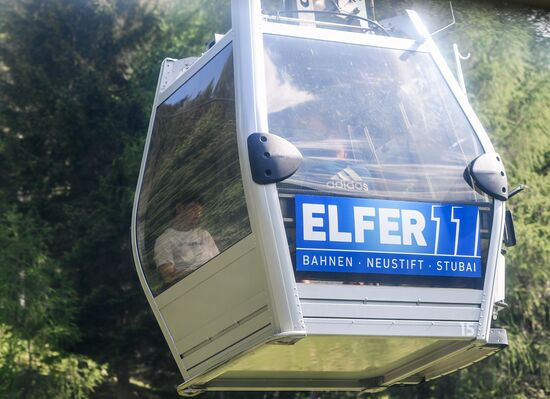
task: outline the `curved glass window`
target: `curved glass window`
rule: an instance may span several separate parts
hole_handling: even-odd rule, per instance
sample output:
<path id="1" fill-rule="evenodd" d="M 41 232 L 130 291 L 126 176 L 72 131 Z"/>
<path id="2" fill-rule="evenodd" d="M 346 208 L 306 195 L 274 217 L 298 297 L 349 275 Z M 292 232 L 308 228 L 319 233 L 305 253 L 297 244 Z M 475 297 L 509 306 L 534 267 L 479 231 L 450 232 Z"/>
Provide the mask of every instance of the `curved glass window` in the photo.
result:
<path id="1" fill-rule="evenodd" d="M 463 176 L 466 165 L 484 152 L 476 134 L 429 53 L 266 34 L 264 40 L 269 131 L 291 141 L 305 157 L 298 171 L 278 186 L 289 246 L 295 263 L 297 281 L 327 280 L 351 283 L 482 288 L 490 235 L 491 207 L 489 199 L 468 185 Z M 479 210 L 479 242 L 482 270 L 477 278 L 422 275 L 347 273 L 324 271 L 321 266 L 335 259 L 323 255 L 316 271 L 310 271 L 302 261 L 299 270 L 296 264 L 296 230 L 295 195 L 335 197 L 356 197 L 377 200 L 410 201 L 417 203 L 475 205 Z M 314 236 L 329 224 L 321 204 L 308 218 Z M 334 242 L 321 249 L 326 252 Z"/>
<path id="2" fill-rule="evenodd" d="M 138 247 L 141 263 L 148 282 L 154 294 L 158 294 L 191 273 L 250 233 L 250 229 L 240 171 L 236 137 L 233 62 L 230 44 L 187 81 L 157 108 L 139 201 L 137 227 Z"/>
<path id="3" fill-rule="evenodd" d="M 474 191 L 464 180 L 463 173 L 467 164 L 483 152 L 479 141 L 467 119 L 433 61 L 427 53 L 271 35 L 265 35 L 267 92 L 270 132 L 281 136 L 292 142 L 303 153 L 304 161 L 300 169 L 279 187 L 305 191 L 313 190 L 344 195 L 399 199 L 475 202 L 486 201 L 485 197 Z"/>

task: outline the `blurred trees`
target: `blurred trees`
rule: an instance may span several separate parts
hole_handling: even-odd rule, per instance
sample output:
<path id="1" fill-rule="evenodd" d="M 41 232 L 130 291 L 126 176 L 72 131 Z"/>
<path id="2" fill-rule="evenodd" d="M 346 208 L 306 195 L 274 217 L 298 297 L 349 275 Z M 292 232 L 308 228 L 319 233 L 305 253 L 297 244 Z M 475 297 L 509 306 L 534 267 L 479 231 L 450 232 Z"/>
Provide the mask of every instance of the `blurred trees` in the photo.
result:
<path id="1" fill-rule="evenodd" d="M 506 292 L 510 308 L 501 312 L 495 324 L 507 328 L 510 346 L 495 356 L 474 366 L 424 386 L 395 390 L 400 397 L 436 398 L 465 397 L 479 398 L 486 397 L 542 398 L 550 395 L 550 182 L 548 174 L 550 167 L 550 43 L 549 24 L 550 12 L 487 2 L 464 1 L 454 3 L 457 25 L 434 37 L 441 50 L 446 53 L 448 63 L 453 67 L 452 43 L 458 43 L 463 53 L 471 52 L 471 59 L 462 63 L 470 100 L 498 152 L 502 155 L 506 166 L 511 189 L 521 183 L 527 183 L 528 189 L 507 202 L 514 214 L 518 246 L 508 249 Z M 448 2 L 411 1 L 403 3 L 419 12 L 433 31 L 444 25 L 449 16 Z"/>
<path id="2" fill-rule="evenodd" d="M 0 267 L 3 277 L 0 281 L 0 396 L 5 397 L 40 398 L 85 398 L 104 377 L 106 368 L 83 355 L 63 351 L 61 348 L 75 341 L 79 335 L 74 320 L 76 294 L 70 284 L 66 284 L 66 280 L 57 260 L 49 256 L 44 238 L 47 233 L 33 217 L 19 213 L 12 208 L 0 215 Z"/>
<path id="3" fill-rule="evenodd" d="M 21 397 L 85 397 L 103 381 L 95 396 L 127 398 L 137 394 L 154 397 L 162 396 L 163 389 L 173 395 L 179 376 L 143 295 L 132 265 L 128 231 L 133 198 L 152 98 L 160 63 L 163 57 L 189 51 L 197 55 L 214 32 L 213 26 L 229 28 L 229 14 L 218 4 L 204 7 L 197 1 L 182 5 L 168 2 L 161 4 L 163 10 L 172 10 L 169 17 L 161 17 L 160 7 L 137 1 L 2 0 L 0 4 L 0 124 L 2 131 L 0 142 L 0 214 L 3 229 L 0 235 L 0 273 L 4 276 L 0 285 L 0 396 Z"/>
<path id="4" fill-rule="evenodd" d="M 133 196 L 159 65 L 164 56 L 178 58 L 200 54 L 206 41 L 230 28 L 229 0 L 211 2 L 161 0 L 156 5 L 128 0 L 0 0 L 0 318 L 0 396 L 19 398 L 87 398 L 95 389 L 94 397 L 147 398 L 173 397 L 180 377 L 142 293 L 132 265 L 128 231 Z M 470 100 L 506 163 L 510 184 L 527 183 L 530 189 L 509 202 L 515 216 L 519 244 L 507 256 L 509 310 L 500 313 L 498 323 L 508 328 L 510 347 L 489 360 L 450 376 L 417 387 L 397 388 L 373 396 L 433 398 L 462 397 L 544 397 L 550 394 L 550 179 L 550 37 L 547 12 L 469 1 L 454 3 L 458 24 L 435 37 L 444 53 L 457 41 L 463 52 L 472 52 L 472 58 L 463 64 Z M 418 10 L 434 31 L 450 18 L 446 1 L 394 0 L 377 4 L 379 18 L 403 12 L 404 7 Z M 225 396 L 238 398 L 346 398 L 354 394 L 238 393 Z"/>
<path id="5" fill-rule="evenodd" d="M 472 53 L 472 59 L 466 63 L 466 74 L 473 105 L 497 148 L 505 160 L 511 188 L 521 183 L 528 183 L 528 190 L 510 200 L 508 206 L 514 212 L 518 245 L 510 249 L 507 256 L 507 301 L 512 306 L 500 314 L 499 323 L 507 327 L 511 347 L 492 359 L 460 374 L 458 389 L 464 396 L 527 397 L 547 397 L 550 393 L 550 182 L 548 174 L 550 167 L 550 36 L 547 32 L 549 13 L 518 8 L 501 9 L 491 5 L 466 3 L 459 20 L 463 22 L 455 28 L 453 40 Z"/>
<path id="6" fill-rule="evenodd" d="M 87 359 L 108 365 L 110 378 L 116 378 L 119 397 L 130 397 L 129 378 L 144 361 L 140 360 L 151 352 L 156 359 L 158 351 L 149 349 L 160 342 L 158 331 L 147 311 L 129 256 L 128 223 L 143 132 L 147 129 L 149 95 L 139 73 L 155 40 L 162 36 L 159 19 L 149 7 L 134 1 L 71 1 L 23 0 L 3 2 L 1 58 L 0 93 L 1 102 L 0 123 L 2 127 L 0 189 L 4 210 L 0 270 L 3 277 L 1 320 L 10 336 L 28 346 L 25 355 L 31 375 L 26 370 L 21 386 L 9 388 L 13 397 L 54 396 L 63 384 L 79 384 L 75 372 L 83 373 L 90 389 L 104 379 L 100 366 Z M 76 371 L 65 365 L 66 375 L 55 365 L 78 360 Z M 59 387 L 43 393 L 42 387 L 53 383 Z M 20 363 L 22 359 L 15 344 L 14 361 Z M 59 359 L 39 359 L 50 351 Z M 79 397 L 70 389 L 65 397 Z"/>

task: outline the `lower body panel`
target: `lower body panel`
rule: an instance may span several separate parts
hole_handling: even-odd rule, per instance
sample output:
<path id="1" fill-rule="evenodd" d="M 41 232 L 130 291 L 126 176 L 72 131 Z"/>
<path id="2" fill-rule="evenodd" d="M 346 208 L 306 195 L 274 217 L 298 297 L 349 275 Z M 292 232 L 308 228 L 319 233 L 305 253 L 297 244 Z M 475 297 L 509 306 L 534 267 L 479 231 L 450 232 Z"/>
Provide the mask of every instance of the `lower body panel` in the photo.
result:
<path id="1" fill-rule="evenodd" d="M 308 336 L 290 345 L 266 343 L 228 363 L 215 373 L 215 377 L 206 375 L 201 380 L 189 381 L 178 388 L 179 393 L 186 396 L 192 396 L 207 390 L 216 391 L 310 390 L 355 391 L 377 391 L 395 384 L 414 384 L 433 379 L 470 365 L 495 353 L 507 345 L 506 332 L 500 329 L 492 329 L 488 342 L 479 342 L 470 337 L 451 337 L 444 333 L 445 325 L 439 327 L 437 321 L 419 325 L 425 334 L 431 326 L 433 334 L 438 330 L 441 335 L 423 335 L 419 329 L 417 337 L 412 334 L 375 336 L 347 334 L 343 335 L 321 334 L 322 329 L 315 328 L 315 323 L 308 328 Z M 402 324 L 394 328 L 394 332 L 410 330 Z M 454 329 L 465 331 L 456 321 Z"/>

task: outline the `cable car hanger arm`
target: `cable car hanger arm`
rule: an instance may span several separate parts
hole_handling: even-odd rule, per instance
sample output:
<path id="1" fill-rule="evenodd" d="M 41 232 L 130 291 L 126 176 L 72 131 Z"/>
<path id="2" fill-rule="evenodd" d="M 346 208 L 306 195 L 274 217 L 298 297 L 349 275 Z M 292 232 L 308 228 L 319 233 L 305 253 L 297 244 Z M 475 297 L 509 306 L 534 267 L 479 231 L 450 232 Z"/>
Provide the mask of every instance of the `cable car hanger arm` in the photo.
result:
<path id="1" fill-rule="evenodd" d="M 281 13 L 282 14 L 301 13 L 320 14 L 326 15 L 341 16 L 353 18 L 365 21 L 375 26 L 375 28 L 364 28 L 360 26 L 352 26 L 353 28 L 373 31 L 378 30 L 386 35 L 386 36 L 391 37 L 391 35 L 382 25 L 375 21 L 371 19 L 362 17 L 355 15 L 341 12 L 329 11 L 305 10 L 278 10 L 275 17 L 279 18 Z M 340 24 L 343 26 L 350 26 L 345 24 Z"/>

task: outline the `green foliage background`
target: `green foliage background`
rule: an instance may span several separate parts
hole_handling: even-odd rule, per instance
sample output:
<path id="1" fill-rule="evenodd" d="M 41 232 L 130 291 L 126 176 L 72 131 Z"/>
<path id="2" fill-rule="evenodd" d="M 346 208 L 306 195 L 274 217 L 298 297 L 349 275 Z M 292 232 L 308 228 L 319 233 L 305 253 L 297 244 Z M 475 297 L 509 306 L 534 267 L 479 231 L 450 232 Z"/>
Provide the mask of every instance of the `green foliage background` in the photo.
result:
<path id="1" fill-rule="evenodd" d="M 173 398 L 180 377 L 143 296 L 132 265 L 128 233 L 132 201 L 160 61 L 167 56 L 177 58 L 200 54 L 204 44 L 215 33 L 230 29 L 229 1 L 164 0 L 154 3 L 124 0 L 0 0 L 0 277 L 0 398 Z M 508 329 L 510 348 L 479 364 L 428 384 L 404 388 L 398 387 L 373 396 L 383 398 L 542 398 L 550 396 L 550 121 L 550 14 L 541 1 L 532 6 L 472 1 L 454 2 L 458 24 L 435 37 L 452 66 L 451 44 L 457 42 L 463 52 L 472 52 L 471 59 L 463 63 L 470 100 L 506 163 L 511 186 L 527 182 L 529 189 L 508 203 L 514 213 L 519 244 L 507 254 L 507 300 L 512 307 L 500 314 L 497 323 Z M 446 1 L 378 0 L 378 18 L 400 14 L 406 8 L 416 9 L 434 31 L 450 18 Z M 352 398 L 356 395 L 341 393 L 269 393 L 208 394 L 204 397 L 267 398 Z"/>

